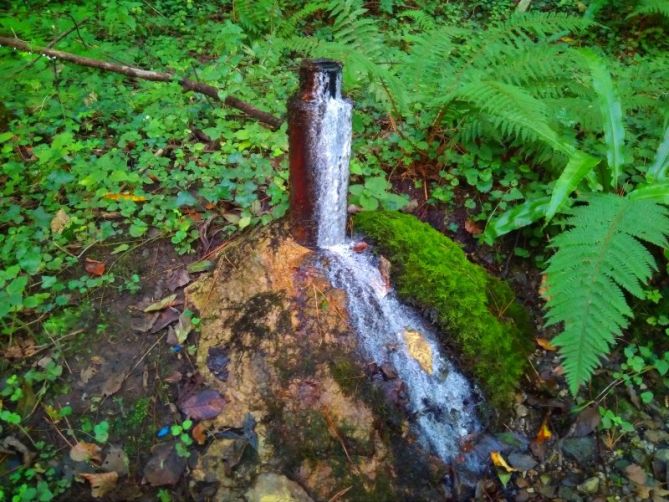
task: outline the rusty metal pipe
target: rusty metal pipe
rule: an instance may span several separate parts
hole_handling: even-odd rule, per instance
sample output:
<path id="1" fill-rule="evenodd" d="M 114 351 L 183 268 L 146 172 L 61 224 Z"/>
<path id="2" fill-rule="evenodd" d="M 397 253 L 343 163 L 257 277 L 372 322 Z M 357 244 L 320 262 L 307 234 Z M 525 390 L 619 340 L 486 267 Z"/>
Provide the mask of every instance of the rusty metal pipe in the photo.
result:
<path id="1" fill-rule="evenodd" d="M 330 60 L 304 60 L 300 68 L 300 88 L 290 99 L 288 105 L 288 125 L 290 180 L 290 214 L 291 232 L 294 239 L 302 245 L 313 248 L 318 246 L 318 228 L 319 212 L 324 210 L 319 204 L 317 199 L 318 193 L 319 171 L 327 167 L 327 162 L 323 157 L 324 153 L 319 146 L 324 132 L 321 127 L 326 110 L 326 104 L 329 98 L 341 99 L 341 79 L 342 63 Z M 338 210 L 337 208 L 325 208 L 325 210 Z"/>

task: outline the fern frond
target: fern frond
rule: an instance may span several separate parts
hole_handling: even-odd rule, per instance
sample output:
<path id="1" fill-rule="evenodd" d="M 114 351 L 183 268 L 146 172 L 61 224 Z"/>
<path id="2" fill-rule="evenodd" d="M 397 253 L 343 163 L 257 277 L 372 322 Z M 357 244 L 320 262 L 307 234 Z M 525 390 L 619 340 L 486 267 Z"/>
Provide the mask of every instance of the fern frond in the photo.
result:
<path id="1" fill-rule="evenodd" d="M 412 20 L 419 31 L 426 32 L 434 29 L 437 23 L 433 16 L 426 12 L 422 10 L 404 10 L 398 14 L 399 17 L 408 18 Z"/>
<path id="2" fill-rule="evenodd" d="M 558 250 L 550 259 L 547 271 L 548 286 L 547 325 L 563 323 L 563 331 L 554 341 L 559 346 L 571 392 L 575 393 L 599 365 L 602 357 L 607 354 L 615 340 L 628 325 L 632 312 L 626 301 L 624 291 L 638 297 L 643 297 L 643 285 L 647 283 L 656 267 L 654 258 L 641 242 L 645 241 L 660 246 L 666 246 L 669 233 L 669 213 L 663 206 L 647 200 L 633 200 L 610 194 L 599 194 L 588 197 L 587 204 L 573 208 L 566 223 L 571 228 L 556 237 L 551 245 Z"/>
<path id="3" fill-rule="evenodd" d="M 233 0 L 233 13 L 235 17 L 244 28 L 250 32 L 255 33 L 259 33 L 271 26 L 273 21 L 281 18 L 281 11 L 276 0 Z"/>
<path id="4" fill-rule="evenodd" d="M 659 15 L 669 20 L 669 0 L 642 0 L 639 4 L 632 12 L 629 17 L 633 17 L 643 15 Z"/>
<path id="5" fill-rule="evenodd" d="M 535 98 L 519 87 L 496 81 L 483 81 L 473 82 L 457 91 L 457 98 L 468 101 L 487 114 L 492 124 L 506 137 L 513 137 L 526 141 L 542 141 L 559 151 L 566 153 L 571 153 L 548 123 L 547 111 L 543 102 Z"/>

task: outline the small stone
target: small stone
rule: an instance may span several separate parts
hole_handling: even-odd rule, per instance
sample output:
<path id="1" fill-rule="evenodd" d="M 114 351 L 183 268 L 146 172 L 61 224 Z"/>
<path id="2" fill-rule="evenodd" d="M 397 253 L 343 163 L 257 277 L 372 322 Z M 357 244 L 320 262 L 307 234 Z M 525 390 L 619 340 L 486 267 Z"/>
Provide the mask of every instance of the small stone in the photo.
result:
<path id="1" fill-rule="evenodd" d="M 246 494 L 246 500 L 249 502 L 257 502 L 273 500 L 291 502 L 311 502 L 312 500 L 300 485 L 284 476 L 272 473 L 264 473 L 259 475 L 253 487 Z"/>
<path id="2" fill-rule="evenodd" d="M 380 369 L 383 375 L 384 379 L 388 380 L 392 380 L 397 379 L 398 375 L 395 369 L 390 364 L 386 362 L 386 363 L 381 364 Z"/>
<path id="3" fill-rule="evenodd" d="M 560 499 L 568 501 L 580 501 L 583 499 L 578 494 L 571 486 L 561 485 L 558 491 L 558 495 Z"/>
<path id="4" fill-rule="evenodd" d="M 521 404 L 516 404 L 515 407 L 516 417 L 521 418 L 526 417 L 529 413 L 529 411 L 527 407 Z"/>
<path id="5" fill-rule="evenodd" d="M 511 466 L 522 471 L 527 471 L 534 468 L 538 464 L 532 456 L 525 454 L 516 453 L 512 453 L 508 455 L 508 460 Z"/>
<path id="6" fill-rule="evenodd" d="M 563 453 L 580 464 L 585 465 L 593 461 L 595 457 L 595 440 L 591 437 L 583 437 L 581 438 L 567 438 L 563 440 L 561 445 Z"/>
<path id="7" fill-rule="evenodd" d="M 539 493 L 543 496 L 550 500 L 554 499 L 556 495 L 556 487 L 552 485 L 546 484 L 542 484 L 539 488 Z"/>
<path id="8" fill-rule="evenodd" d="M 600 484 L 600 479 L 597 477 L 591 477 L 579 485 L 578 485 L 577 489 L 583 493 L 594 494 L 598 492 Z"/>
<path id="9" fill-rule="evenodd" d="M 650 441 L 651 443 L 656 444 L 663 442 L 669 442 L 669 433 L 665 431 L 661 430 L 647 430 L 644 435 L 646 440 Z"/>
<path id="10" fill-rule="evenodd" d="M 663 461 L 661 462 L 669 463 L 669 449 L 664 448 L 666 449 L 660 449 L 656 451 L 654 456 L 656 460 Z"/>

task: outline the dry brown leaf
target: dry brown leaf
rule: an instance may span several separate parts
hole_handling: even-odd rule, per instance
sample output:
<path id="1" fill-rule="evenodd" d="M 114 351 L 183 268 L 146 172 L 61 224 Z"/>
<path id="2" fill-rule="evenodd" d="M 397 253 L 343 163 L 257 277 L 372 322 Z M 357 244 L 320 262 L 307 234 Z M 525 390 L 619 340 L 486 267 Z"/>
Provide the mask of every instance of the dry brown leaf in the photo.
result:
<path id="1" fill-rule="evenodd" d="M 206 435 L 207 427 L 204 422 L 200 422 L 194 426 L 192 430 L 191 434 L 193 438 L 197 443 L 197 444 L 201 445 L 205 444 L 206 440 Z"/>
<path id="2" fill-rule="evenodd" d="M 108 397 L 114 394 L 119 391 L 126 377 L 126 373 L 114 373 L 105 381 L 102 387 L 102 393 L 104 397 Z"/>
<path id="3" fill-rule="evenodd" d="M 490 455 L 491 460 L 496 467 L 500 467 L 504 468 L 508 472 L 515 472 L 518 470 L 508 465 L 506 461 L 502 456 L 500 452 L 496 451 L 492 451 Z"/>
<path id="4" fill-rule="evenodd" d="M 84 442 L 77 442 L 71 449 L 69 453 L 71 459 L 76 462 L 86 462 L 91 461 L 99 464 L 102 460 L 100 447 L 97 444 Z"/>
<path id="5" fill-rule="evenodd" d="M 8 359 L 24 359 L 30 357 L 39 351 L 38 350 L 33 339 L 29 338 L 19 339 L 4 350 L 3 356 Z"/>
<path id="6" fill-rule="evenodd" d="M 369 246 L 367 242 L 362 241 L 358 241 L 360 242 L 356 242 L 352 247 L 352 250 L 357 253 L 361 253 L 367 250 Z"/>
<path id="7" fill-rule="evenodd" d="M 80 371 L 80 379 L 83 384 L 87 384 L 93 377 L 97 372 L 98 371 L 96 367 L 94 366 L 88 366 L 88 367 Z"/>
<path id="8" fill-rule="evenodd" d="M 624 468 L 626 477 L 631 481 L 639 485 L 645 485 L 647 477 L 646 473 L 643 468 L 636 464 L 631 464 Z"/>
<path id="9" fill-rule="evenodd" d="M 481 234 L 482 233 L 482 229 L 481 228 L 477 223 L 472 220 L 468 219 L 466 219 L 464 225 L 465 230 L 470 234 L 473 236 L 477 236 Z"/>
<path id="10" fill-rule="evenodd" d="M 537 344 L 538 345 L 543 349 L 547 351 L 556 351 L 557 347 L 552 344 L 549 340 L 544 338 L 539 337 L 535 339 L 535 340 Z"/>
<path id="11" fill-rule="evenodd" d="M 146 313 L 158 311 L 163 310 L 175 304 L 177 296 L 176 294 L 172 294 L 146 307 L 143 311 Z"/>
<path id="12" fill-rule="evenodd" d="M 91 487 L 91 495 L 95 498 L 101 498 L 115 488 L 119 477 L 116 472 L 104 472 L 102 473 L 80 473 L 79 476 L 89 482 Z"/>
<path id="13" fill-rule="evenodd" d="M 102 276 L 105 272 L 105 264 L 102 262 L 88 258 L 86 258 L 84 267 L 86 272 L 90 275 L 97 277 Z"/>
<path id="14" fill-rule="evenodd" d="M 178 370 L 163 379 L 166 382 L 172 384 L 177 383 L 181 381 L 183 377 L 183 374 L 179 371 Z"/>
<path id="15" fill-rule="evenodd" d="M 549 286 L 547 276 L 546 274 L 542 274 L 541 278 L 541 282 L 539 288 L 539 293 L 540 297 L 544 299 L 546 301 L 550 301 L 551 298 L 549 292 Z"/>
<path id="16" fill-rule="evenodd" d="M 64 229 L 69 225 L 70 219 L 66 212 L 61 208 L 56 213 L 50 223 L 51 230 L 54 234 L 58 234 L 62 233 Z"/>
<path id="17" fill-rule="evenodd" d="M 598 407 L 595 405 L 591 405 L 582 410 L 577 417 L 569 435 L 575 437 L 582 437 L 590 434 L 597 429 L 601 420 L 601 416 Z"/>

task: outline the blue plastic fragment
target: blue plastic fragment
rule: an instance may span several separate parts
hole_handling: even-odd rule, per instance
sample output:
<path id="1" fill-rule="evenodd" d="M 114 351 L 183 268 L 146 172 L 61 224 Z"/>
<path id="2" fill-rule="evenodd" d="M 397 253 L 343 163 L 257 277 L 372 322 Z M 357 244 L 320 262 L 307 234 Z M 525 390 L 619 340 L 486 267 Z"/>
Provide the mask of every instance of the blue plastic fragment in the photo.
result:
<path id="1" fill-rule="evenodd" d="M 164 426 L 156 434 L 158 438 L 162 438 L 168 435 L 170 431 L 170 427 L 168 426 Z"/>
<path id="2" fill-rule="evenodd" d="M 181 351 L 182 347 L 180 344 L 177 344 L 173 346 L 172 345 L 171 349 L 173 352 L 178 353 Z"/>

